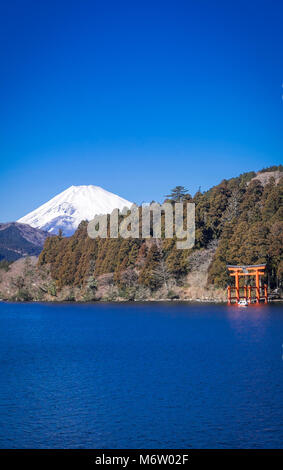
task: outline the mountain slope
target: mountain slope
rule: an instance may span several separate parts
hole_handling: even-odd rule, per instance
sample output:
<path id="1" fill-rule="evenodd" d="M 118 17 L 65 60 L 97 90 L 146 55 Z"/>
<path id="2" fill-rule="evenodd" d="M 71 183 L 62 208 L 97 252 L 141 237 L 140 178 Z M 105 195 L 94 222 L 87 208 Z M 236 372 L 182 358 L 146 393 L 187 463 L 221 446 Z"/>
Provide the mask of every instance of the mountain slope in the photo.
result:
<path id="1" fill-rule="evenodd" d="M 265 280 L 272 289 L 281 285 L 283 278 L 283 208 L 282 204 L 283 186 L 283 174 L 280 167 L 281 178 L 274 178 L 274 171 L 252 172 L 243 174 L 238 177 L 223 181 L 203 194 L 199 190 L 192 199 L 196 206 L 196 237 L 194 250 L 177 250 L 174 239 L 155 240 L 129 239 L 90 239 L 87 234 L 87 223 L 82 223 L 72 238 L 54 237 L 47 240 L 39 259 L 39 266 L 49 265 L 51 274 L 58 288 L 69 286 L 73 288 L 94 290 L 93 277 L 99 283 L 102 276 L 107 276 L 109 295 L 113 296 L 117 292 L 139 299 L 142 294 L 146 298 L 145 288 L 158 295 L 158 291 L 165 289 L 170 297 L 181 285 L 189 284 L 182 290 L 191 298 L 202 292 L 203 299 L 209 286 L 209 296 L 218 289 L 225 288 L 230 280 L 226 268 L 226 264 L 253 264 L 266 263 L 267 267 Z M 260 181 L 264 172 L 264 182 Z"/>
<path id="2" fill-rule="evenodd" d="M 266 264 L 266 275 L 263 280 L 278 296 L 283 290 L 283 167 L 279 166 L 266 169 L 259 172 L 249 172 L 222 182 L 205 192 L 198 191 L 191 200 L 196 203 L 196 240 L 193 250 L 177 250 L 174 239 L 124 239 L 120 237 L 112 239 L 90 239 L 87 233 L 87 222 L 82 222 L 72 237 L 54 236 L 47 238 L 37 264 L 34 268 L 27 267 L 29 259 L 17 261 L 10 266 L 11 271 L 0 273 L 0 297 L 12 300 L 77 300 L 81 301 L 104 300 L 147 300 L 168 299 L 211 300 L 218 301 L 226 299 L 226 287 L 231 280 L 227 272 L 226 264 Z M 15 274 L 22 279 L 20 283 L 14 284 Z"/>
<path id="3" fill-rule="evenodd" d="M 133 204 L 131 202 L 103 189 L 100 186 L 86 185 L 80 186 L 72 186 L 56 196 L 49 201 L 30 213 L 18 220 L 18 222 L 28 224 L 31 226 L 56 234 L 62 229 L 64 236 L 69 236 L 73 234 L 82 220 L 91 220 L 97 214 L 103 214 L 110 213 L 116 208 L 121 210 L 125 207 L 129 207 Z"/>
<path id="4" fill-rule="evenodd" d="M 27 256 L 39 255 L 46 239 L 49 234 L 38 229 L 33 228 L 27 225 L 14 222 L 10 223 L 0 224 L 0 261 L 4 259 L 8 261 L 14 261 L 22 257 Z"/>

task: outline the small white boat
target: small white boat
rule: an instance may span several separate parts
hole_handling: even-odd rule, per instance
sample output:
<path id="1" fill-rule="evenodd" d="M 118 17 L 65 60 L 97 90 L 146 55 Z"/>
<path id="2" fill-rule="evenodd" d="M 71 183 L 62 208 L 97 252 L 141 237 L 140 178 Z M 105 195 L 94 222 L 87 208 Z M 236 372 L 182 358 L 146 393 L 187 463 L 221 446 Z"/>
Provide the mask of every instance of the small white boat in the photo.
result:
<path id="1" fill-rule="evenodd" d="M 240 299 L 238 302 L 238 306 L 243 307 L 247 307 L 248 305 L 248 301 L 244 299 Z"/>

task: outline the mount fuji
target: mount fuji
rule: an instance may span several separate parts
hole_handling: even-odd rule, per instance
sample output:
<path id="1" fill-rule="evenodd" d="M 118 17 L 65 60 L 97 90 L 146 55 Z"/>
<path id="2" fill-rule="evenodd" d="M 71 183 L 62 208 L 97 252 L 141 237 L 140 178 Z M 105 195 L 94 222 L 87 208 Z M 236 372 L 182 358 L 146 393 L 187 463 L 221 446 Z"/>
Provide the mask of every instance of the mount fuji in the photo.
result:
<path id="1" fill-rule="evenodd" d="M 47 202 L 18 220 L 19 223 L 27 224 L 34 228 L 38 228 L 53 234 L 57 234 L 61 228 L 64 236 L 69 236 L 73 234 L 82 220 L 90 220 L 96 215 L 110 213 L 117 208 L 121 210 L 125 207 L 131 208 L 132 204 L 131 202 L 103 189 L 99 186 L 87 185 L 72 186 L 59 194 Z"/>

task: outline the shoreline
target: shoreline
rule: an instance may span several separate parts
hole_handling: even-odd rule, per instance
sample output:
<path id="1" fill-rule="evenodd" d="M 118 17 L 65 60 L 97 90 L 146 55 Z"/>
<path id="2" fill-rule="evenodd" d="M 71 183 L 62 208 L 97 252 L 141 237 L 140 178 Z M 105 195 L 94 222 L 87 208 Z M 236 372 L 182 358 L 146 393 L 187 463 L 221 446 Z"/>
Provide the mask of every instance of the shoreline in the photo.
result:
<path id="1" fill-rule="evenodd" d="M 178 303 L 211 304 L 215 304 L 228 305 L 228 301 L 215 300 L 193 299 L 155 299 L 133 300 L 114 300 L 108 301 L 104 300 L 90 301 L 86 301 L 76 300 L 78 301 L 70 300 L 41 300 L 21 301 L 5 299 L 0 299 L 0 303 L 19 304 L 62 304 L 66 305 L 71 304 L 79 304 L 83 305 L 92 304 L 120 304 L 127 303 L 125 304 L 144 303 Z M 283 303 L 283 299 L 273 299 L 269 300 L 267 305 L 273 303 Z M 250 305 L 265 305 L 264 301 L 259 304 L 254 303 Z M 232 307 L 238 304 L 234 303 L 230 305 Z"/>

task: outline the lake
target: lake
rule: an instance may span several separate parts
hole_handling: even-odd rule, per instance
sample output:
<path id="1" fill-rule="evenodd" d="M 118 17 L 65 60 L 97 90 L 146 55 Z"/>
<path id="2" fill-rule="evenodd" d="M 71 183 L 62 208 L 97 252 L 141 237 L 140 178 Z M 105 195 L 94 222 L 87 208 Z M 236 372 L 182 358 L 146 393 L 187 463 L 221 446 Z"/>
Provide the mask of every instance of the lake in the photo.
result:
<path id="1" fill-rule="evenodd" d="M 283 332 L 283 308 L 279 304 L 255 306 L 243 308 L 220 305 L 171 302 L 167 303 L 73 304 L 0 303 L 0 359 L 1 363 L 0 416 L 0 448 L 259 448 L 283 448 L 283 367 L 282 354 Z"/>

